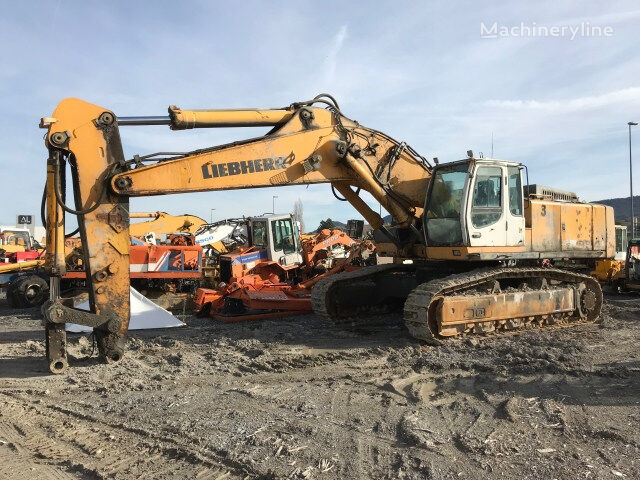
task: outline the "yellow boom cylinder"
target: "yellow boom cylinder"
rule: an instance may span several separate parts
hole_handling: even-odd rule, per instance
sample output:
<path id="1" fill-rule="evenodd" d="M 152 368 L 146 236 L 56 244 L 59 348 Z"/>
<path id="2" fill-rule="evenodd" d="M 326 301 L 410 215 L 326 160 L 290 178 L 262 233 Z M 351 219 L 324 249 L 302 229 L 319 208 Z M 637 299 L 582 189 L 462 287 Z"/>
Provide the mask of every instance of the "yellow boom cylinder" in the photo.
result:
<path id="1" fill-rule="evenodd" d="M 199 128 L 236 127 L 246 127 L 275 126 L 286 122 L 291 119 L 294 114 L 294 110 L 279 109 L 271 110 L 262 110 L 258 109 L 248 110 L 183 110 L 175 106 L 169 106 L 169 114 L 171 119 L 170 128 L 176 130 Z"/>
<path id="2" fill-rule="evenodd" d="M 399 225 L 406 226 L 411 222 L 412 218 L 410 214 L 402 207 L 396 203 L 393 199 L 389 197 L 379 184 L 374 179 L 369 171 L 349 153 L 344 157 L 349 166 L 356 172 L 361 180 L 365 183 L 367 191 L 391 214 L 397 221 Z"/>
<path id="3" fill-rule="evenodd" d="M 373 211 L 356 192 L 354 192 L 348 184 L 347 184 L 337 182 L 333 184 L 335 188 L 368 222 L 373 229 L 380 229 L 383 225 L 383 221 L 379 214 Z"/>

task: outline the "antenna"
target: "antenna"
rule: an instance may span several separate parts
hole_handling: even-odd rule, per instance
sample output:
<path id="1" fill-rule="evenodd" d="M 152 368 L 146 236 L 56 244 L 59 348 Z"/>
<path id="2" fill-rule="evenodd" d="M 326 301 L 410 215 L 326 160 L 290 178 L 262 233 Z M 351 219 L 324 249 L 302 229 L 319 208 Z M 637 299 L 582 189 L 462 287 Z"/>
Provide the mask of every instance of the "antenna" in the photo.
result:
<path id="1" fill-rule="evenodd" d="M 491 142 L 491 157 L 493 160 L 494 156 L 494 135 L 492 131 Z"/>

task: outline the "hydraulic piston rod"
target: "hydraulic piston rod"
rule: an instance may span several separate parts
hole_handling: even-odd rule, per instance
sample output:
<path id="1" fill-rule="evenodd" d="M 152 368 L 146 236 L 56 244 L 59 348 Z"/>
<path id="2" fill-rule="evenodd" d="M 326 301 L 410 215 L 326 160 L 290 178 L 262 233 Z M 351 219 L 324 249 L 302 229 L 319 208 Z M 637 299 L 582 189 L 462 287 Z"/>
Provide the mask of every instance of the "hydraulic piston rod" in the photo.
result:
<path id="1" fill-rule="evenodd" d="M 171 125 L 171 116 L 131 116 L 129 117 L 118 117 L 117 122 L 119 126 L 132 126 L 155 125 Z"/>

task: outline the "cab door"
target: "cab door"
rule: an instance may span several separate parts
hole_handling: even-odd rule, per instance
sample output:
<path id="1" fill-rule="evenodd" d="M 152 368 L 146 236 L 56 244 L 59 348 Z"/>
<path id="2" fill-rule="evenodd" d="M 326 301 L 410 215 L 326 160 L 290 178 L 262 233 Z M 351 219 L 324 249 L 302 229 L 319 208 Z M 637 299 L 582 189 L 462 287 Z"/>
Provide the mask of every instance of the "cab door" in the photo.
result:
<path id="1" fill-rule="evenodd" d="M 472 185 L 467 207 L 466 224 L 469 235 L 469 246 L 505 246 L 507 239 L 507 216 L 504 209 L 507 199 L 505 185 L 506 175 L 502 166 L 480 164 L 475 167 Z"/>
<path id="2" fill-rule="evenodd" d="M 506 189 L 508 209 L 505 209 L 506 221 L 506 246 L 523 246 L 525 241 L 525 226 L 523 196 L 522 181 L 522 168 L 517 166 L 506 166 Z"/>
<path id="3" fill-rule="evenodd" d="M 298 265 L 302 263 L 302 256 L 300 250 L 299 236 L 296 240 L 296 234 L 291 217 L 285 217 L 271 220 L 270 228 L 272 236 L 271 252 L 272 260 L 277 262 L 284 266 Z"/>

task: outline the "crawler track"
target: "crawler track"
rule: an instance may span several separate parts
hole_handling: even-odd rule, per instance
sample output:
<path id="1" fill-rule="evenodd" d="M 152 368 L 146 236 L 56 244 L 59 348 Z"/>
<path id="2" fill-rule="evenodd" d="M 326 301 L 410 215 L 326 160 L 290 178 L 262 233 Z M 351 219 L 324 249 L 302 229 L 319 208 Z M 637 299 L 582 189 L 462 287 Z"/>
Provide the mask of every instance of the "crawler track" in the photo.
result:
<path id="1" fill-rule="evenodd" d="M 361 286 L 361 294 L 366 293 L 366 288 L 375 288 L 375 282 L 377 274 L 387 274 L 395 271 L 402 272 L 411 269 L 401 264 L 385 264 L 362 268 L 358 270 L 332 275 L 324 278 L 315 285 L 312 291 L 312 308 L 315 313 L 334 323 L 347 323 L 355 320 L 359 317 L 368 314 L 376 314 L 385 313 L 390 310 L 390 305 L 382 303 L 375 303 L 364 301 L 355 306 L 344 306 L 339 300 L 339 290 L 349 287 L 353 289 L 353 294 L 357 296 L 357 286 Z"/>
<path id="2" fill-rule="evenodd" d="M 593 322 L 599 315 L 602 305 L 602 292 L 598 283 L 592 277 L 563 270 L 540 268 L 491 268 L 472 271 L 426 282 L 414 289 L 406 300 L 404 310 L 405 323 L 412 336 L 432 344 L 440 344 L 446 338 L 441 335 L 441 325 L 439 317 L 438 305 L 444 297 L 454 295 L 477 295 L 479 291 L 488 292 L 487 286 L 503 283 L 519 283 L 518 288 L 511 287 L 510 291 L 531 291 L 533 284 L 545 285 L 539 288 L 546 289 L 546 282 L 565 287 L 582 285 L 588 299 L 580 298 L 581 308 L 577 311 L 567 313 L 530 316 L 510 319 L 473 321 L 459 326 L 457 337 L 469 334 L 495 334 L 535 327 L 541 328 Z"/>
<path id="3" fill-rule="evenodd" d="M 598 283 L 589 276 L 565 270 L 534 267 L 503 267 L 478 269 L 434 279 L 408 289 L 404 309 L 405 323 L 412 337 L 437 345 L 447 339 L 468 335 L 489 334 L 494 335 L 530 328 L 552 328 L 592 322 L 598 317 L 602 304 L 602 292 Z M 410 265 L 386 264 L 330 276 L 319 282 L 312 291 L 312 305 L 315 313 L 323 316 L 334 323 L 346 323 L 355 321 L 368 315 L 386 313 L 398 306 L 398 291 L 395 297 L 386 297 L 386 289 L 379 283 L 384 281 L 387 286 L 394 284 L 395 279 L 389 277 L 395 275 L 406 280 L 416 268 Z M 448 331 L 443 334 L 438 307 L 446 296 L 467 296 L 486 295 L 495 292 L 514 294 L 520 292 L 530 294 L 538 289 L 543 297 L 548 290 L 555 288 L 579 288 L 582 293 L 574 311 L 553 312 L 496 319 L 490 317 L 471 320 L 454 327 L 448 326 Z M 435 277 L 445 273 L 435 269 L 430 274 Z"/>

